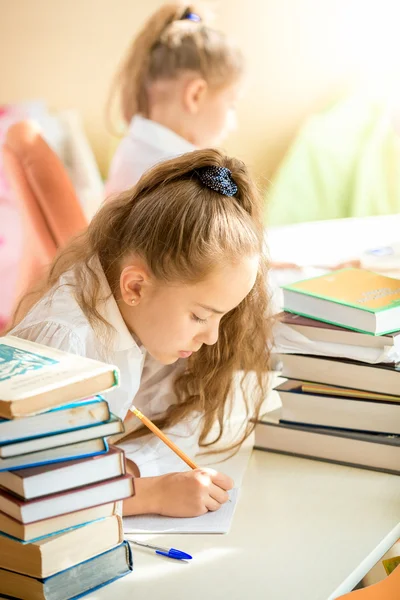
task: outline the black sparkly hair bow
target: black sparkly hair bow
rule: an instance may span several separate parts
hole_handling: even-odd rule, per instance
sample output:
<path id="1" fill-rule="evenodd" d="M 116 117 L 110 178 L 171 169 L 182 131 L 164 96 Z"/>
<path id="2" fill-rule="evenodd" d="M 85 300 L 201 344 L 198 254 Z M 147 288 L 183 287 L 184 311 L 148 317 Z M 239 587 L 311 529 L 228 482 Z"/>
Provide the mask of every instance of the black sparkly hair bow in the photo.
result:
<path id="1" fill-rule="evenodd" d="M 213 190 L 223 195 L 230 197 L 234 196 L 237 192 L 238 188 L 232 177 L 231 171 L 227 167 L 208 166 L 196 170 L 197 175 L 203 184 Z"/>

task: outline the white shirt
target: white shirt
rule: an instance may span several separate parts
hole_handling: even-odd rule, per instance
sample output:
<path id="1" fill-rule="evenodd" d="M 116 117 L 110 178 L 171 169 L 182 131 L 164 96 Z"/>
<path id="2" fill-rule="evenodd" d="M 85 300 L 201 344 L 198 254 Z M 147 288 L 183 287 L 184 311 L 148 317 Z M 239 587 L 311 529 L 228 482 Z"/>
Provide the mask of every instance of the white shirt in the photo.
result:
<path id="1" fill-rule="evenodd" d="M 65 351 L 110 363 L 117 366 L 120 371 L 120 386 L 105 394 L 112 413 L 123 419 L 132 403 L 151 419 L 163 413 L 169 405 L 176 402 L 176 397 L 173 391 L 173 381 L 178 369 L 185 367 L 182 359 L 171 365 L 162 365 L 153 359 L 143 348 L 138 346 L 128 329 L 123 319 L 100 266 L 98 270 L 101 281 L 101 297 L 109 298 L 98 306 L 99 312 L 116 331 L 108 347 L 96 334 L 74 297 L 72 287 L 64 284 L 72 278 L 71 273 L 61 277 L 61 286 L 55 292 L 50 303 L 47 295 L 39 301 L 17 327 L 12 330 L 9 334 Z M 174 471 L 186 470 L 186 464 L 178 457 L 156 436 L 150 434 L 138 439 L 119 443 L 124 450 L 127 457 L 137 464 L 142 476 L 152 476 Z M 201 417 L 197 412 L 186 420 L 167 430 L 167 434 L 189 457 L 194 457 L 198 450 L 199 429 Z M 131 430 L 139 422 L 132 414 L 126 429 Z"/>
<path id="2" fill-rule="evenodd" d="M 160 162 L 196 150 L 195 146 L 166 127 L 136 114 L 130 123 L 127 136 L 119 144 L 112 161 L 106 187 L 106 196 L 123 191 L 135 185 L 145 171 Z"/>

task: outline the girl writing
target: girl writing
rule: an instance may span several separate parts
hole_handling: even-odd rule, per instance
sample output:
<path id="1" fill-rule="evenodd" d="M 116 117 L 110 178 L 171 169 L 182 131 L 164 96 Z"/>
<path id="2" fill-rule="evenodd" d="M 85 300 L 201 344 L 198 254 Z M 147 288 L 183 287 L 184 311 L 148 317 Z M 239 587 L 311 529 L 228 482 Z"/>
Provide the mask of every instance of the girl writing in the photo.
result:
<path id="1" fill-rule="evenodd" d="M 104 204 L 85 232 L 76 237 L 58 255 L 50 269 L 44 286 L 23 300 L 16 313 L 16 325 L 11 334 L 80 355 L 109 362 L 120 368 L 120 387 L 108 395 L 112 413 L 124 418 L 132 402 L 161 428 L 192 458 L 199 448 L 210 444 L 209 436 L 212 426 L 217 422 L 221 434 L 229 411 L 229 400 L 235 373 L 241 371 L 243 385 L 256 373 L 257 382 L 250 390 L 244 385 L 245 400 L 249 416 L 256 416 L 266 393 L 265 373 L 269 363 L 269 329 L 263 234 L 259 196 L 242 162 L 225 156 L 217 150 L 198 150 L 158 165 L 146 173 L 136 186 Z M 226 501 L 233 482 L 225 474 L 201 469 L 181 473 L 182 463 L 159 439 L 140 429 L 121 445 L 125 451 L 130 471 L 138 476 L 135 481 L 136 495 L 125 502 L 126 514 L 156 513 L 173 516 L 193 516 L 217 509 Z"/>

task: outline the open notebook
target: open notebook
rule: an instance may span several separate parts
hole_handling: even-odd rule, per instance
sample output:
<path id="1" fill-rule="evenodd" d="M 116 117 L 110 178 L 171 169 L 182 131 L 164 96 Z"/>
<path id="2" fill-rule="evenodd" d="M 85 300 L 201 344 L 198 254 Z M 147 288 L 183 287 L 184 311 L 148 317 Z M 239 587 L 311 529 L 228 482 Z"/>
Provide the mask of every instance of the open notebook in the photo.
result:
<path id="1" fill-rule="evenodd" d="M 127 535 L 135 533 L 182 533 L 221 534 L 229 531 L 239 497 L 240 488 L 252 450 L 254 441 L 252 434 L 242 446 L 237 454 L 221 463 L 221 455 L 214 456 L 210 455 L 204 457 L 198 461 L 199 464 L 221 471 L 229 475 L 234 481 L 236 486 L 230 493 L 230 500 L 217 511 L 207 513 L 199 517 L 189 518 L 178 518 L 164 517 L 157 515 L 148 515 L 123 518 L 124 531 Z"/>
<path id="2" fill-rule="evenodd" d="M 149 515 L 124 518 L 124 532 L 127 536 L 129 542 L 129 534 L 138 533 L 152 533 L 156 534 L 179 533 L 223 534 L 228 532 L 231 525 L 239 494 L 239 490 L 236 488 L 231 491 L 230 496 L 231 502 L 226 502 L 217 512 L 209 512 L 199 517 L 187 518 L 178 518 L 164 517 L 157 515 Z"/>

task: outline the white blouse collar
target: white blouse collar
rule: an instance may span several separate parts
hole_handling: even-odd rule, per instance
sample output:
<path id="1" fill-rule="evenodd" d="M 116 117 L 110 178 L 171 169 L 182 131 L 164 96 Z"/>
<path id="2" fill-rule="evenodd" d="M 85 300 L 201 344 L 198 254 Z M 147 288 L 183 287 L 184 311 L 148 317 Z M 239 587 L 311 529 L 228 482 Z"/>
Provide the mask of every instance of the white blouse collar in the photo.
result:
<path id="1" fill-rule="evenodd" d="M 193 151 L 196 147 L 185 139 L 180 136 L 170 129 L 158 123 L 143 117 L 139 115 L 135 115 L 132 119 L 129 126 L 129 135 L 149 145 L 159 148 L 164 151 L 167 147 L 172 155 L 177 155 Z"/>

